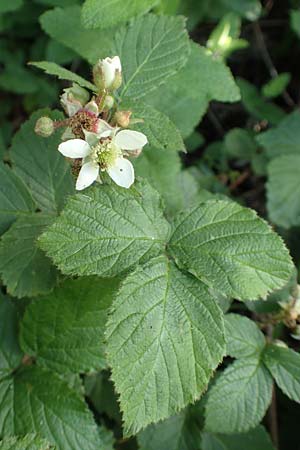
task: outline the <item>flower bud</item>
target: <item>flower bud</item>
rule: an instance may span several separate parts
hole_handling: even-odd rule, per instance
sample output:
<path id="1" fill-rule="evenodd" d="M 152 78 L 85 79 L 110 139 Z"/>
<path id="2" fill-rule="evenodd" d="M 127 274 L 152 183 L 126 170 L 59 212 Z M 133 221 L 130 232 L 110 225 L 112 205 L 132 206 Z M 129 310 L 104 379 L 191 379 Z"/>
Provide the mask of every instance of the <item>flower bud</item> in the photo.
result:
<path id="1" fill-rule="evenodd" d="M 132 112 L 130 111 L 117 111 L 114 116 L 114 121 L 115 119 L 116 124 L 123 128 L 127 128 L 129 126 L 130 122 L 130 118 L 132 114 Z"/>
<path id="2" fill-rule="evenodd" d="M 111 109 L 114 105 L 114 99 L 111 95 L 107 95 L 105 98 L 104 105 L 103 109 L 106 110 L 106 111 Z"/>
<path id="3" fill-rule="evenodd" d="M 71 117 L 78 112 L 78 110 L 82 108 L 89 100 L 90 95 L 88 91 L 75 83 L 73 83 L 72 87 L 64 89 L 64 93 L 61 97 L 61 103 L 67 115 Z"/>
<path id="4" fill-rule="evenodd" d="M 36 134 L 43 137 L 48 137 L 52 135 L 55 129 L 53 120 L 48 117 L 42 117 L 37 120 L 34 131 L 35 131 Z"/>
<path id="5" fill-rule="evenodd" d="M 97 62 L 93 69 L 93 75 L 94 83 L 100 91 L 105 89 L 112 90 L 118 89 L 122 82 L 121 67 L 121 63 L 119 58 L 120 57 L 116 56 L 112 58 L 106 58 Z"/>
<path id="6" fill-rule="evenodd" d="M 90 102 L 85 105 L 84 110 L 89 112 L 97 116 L 99 115 L 99 109 L 97 103 L 93 100 L 90 101 Z"/>

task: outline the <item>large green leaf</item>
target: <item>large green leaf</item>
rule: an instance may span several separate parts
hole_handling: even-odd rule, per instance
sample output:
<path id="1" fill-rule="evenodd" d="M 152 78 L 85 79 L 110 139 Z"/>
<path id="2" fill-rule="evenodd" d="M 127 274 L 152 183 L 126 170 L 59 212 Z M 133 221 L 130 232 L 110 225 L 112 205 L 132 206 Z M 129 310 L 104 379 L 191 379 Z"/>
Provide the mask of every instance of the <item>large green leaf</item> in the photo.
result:
<path id="1" fill-rule="evenodd" d="M 267 369 L 260 363 L 259 358 L 246 358 L 237 360 L 224 371 L 217 380 L 209 392 L 206 407 L 206 430 L 215 433 L 223 433 L 228 434 L 244 432 L 258 425 L 265 414 L 268 407 L 271 401 L 272 391 L 272 378 Z"/>
<path id="2" fill-rule="evenodd" d="M 263 356 L 263 360 L 280 388 L 288 397 L 297 402 L 300 403 L 300 354 L 291 349 L 272 344 L 266 347 Z"/>
<path id="3" fill-rule="evenodd" d="M 21 324 L 21 345 L 25 353 L 36 358 L 37 363 L 59 372 L 85 372 L 104 368 L 106 366 L 104 345 L 104 327 L 106 322 L 108 309 L 111 304 L 113 296 L 118 287 L 118 279 L 81 278 L 77 280 L 69 280 L 65 282 L 47 297 L 32 302 L 27 309 Z"/>
<path id="4" fill-rule="evenodd" d="M 182 17 L 158 16 L 149 14 L 143 17 L 140 17 L 131 22 L 128 26 L 124 27 L 117 33 L 113 48 L 113 53 L 119 55 L 122 63 L 124 82 L 120 91 L 120 98 L 129 97 L 132 99 L 138 99 L 143 97 L 165 82 L 167 78 L 174 74 L 185 65 L 189 54 L 189 41 L 185 25 L 185 21 Z"/>
<path id="5" fill-rule="evenodd" d="M 300 225 L 300 185 L 299 181 L 300 165 L 300 153 L 298 154 L 280 156 L 271 161 L 268 167 L 268 172 L 269 178 L 267 184 L 267 204 L 269 216 L 271 221 L 285 228 L 288 228 Z"/>
<path id="6" fill-rule="evenodd" d="M 206 111 L 208 105 L 211 100 L 217 100 L 223 102 L 234 102 L 240 99 L 239 90 L 230 71 L 223 62 L 214 59 L 212 55 L 204 48 L 195 43 L 191 43 L 191 53 L 185 67 L 168 80 L 167 84 L 162 86 L 145 98 L 146 103 L 150 103 L 162 112 L 167 113 L 170 118 L 180 130 L 183 137 L 190 135 L 194 128 L 199 122 Z"/>
<path id="7" fill-rule="evenodd" d="M 35 124 L 38 118 L 42 116 L 48 116 L 54 119 L 62 119 L 62 114 L 57 112 L 51 112 L 48 110 L 40 110 L 32 115 L 30 119 L 22 125 L 21 129 L 15 134 L 10 154 L 17 173 L 27 185 L 31 192 L 33 197 L 40 209 L 44 212 L 48 212 L 55 213 L 61 209 L 67 196 L 74 192 L 74 184 L 70 170 L 70 166 L 57 150 L 60 140 L 60 133 L 56 133 L 52 136 L 48 138 L 44 138 L 37 135 L 34 131 Z"/>
<path id="8" fill-rule="evenodd" d="M 82 19 L 83 25 L 87 28 L 97 28 L 104 29 L 126 21 L 132 17 L 146 12 L 160 0 L 100 0 L 85 0 L 82 10 Z"/>
<path id="9" fill-rule="evenodd" d="M 14 369 L 21 363 L 22 355 L 18 342 L 18 313 L 14 304 L 6 297 L 5 297 L 0 293 L 0 367 L 0 378 L 7 373 L 11 372 Z"/>
<path id="10" fill-rule="evenodd" d="M 80 76 L 64 68 L 53 62 L 43 61 L 37 62 L 31 62 L 30 65 L 38 68 L 44 70 L 47 74 L 56 76 L 60 79 L 74 82 L 83 87 L 92 90 L 96 90 L 96 86 L 91 83 Z"/>
<path id="11" fill-rule="evenodd" d="M 0 235 L 4 232 L 18 216 L 29 214 L 33 211 L 35 206 L 32 198 L 26 186 L 18 176 L 6 165 L 0 162 L 0 176 L 1 180 L 0 189 Z"/>
<path id="12" fill-rule="evenodd" d="M 112 45 L 115 29 L 98 30 L 100 29 L 89 30 L 84 28 L 81 22 L 81 7 L 76 5 L 64 8 L 57 8 L 45 12 L 40 18 L 41 25 L 44 31 L 54 39 L 73 50 L 83 58 L 87 60 L 91 63 L 95 63 L 100 58 L 104 58 L 108 56 L 114 56 L 107 53 Z"/>
<path id="13" fill-rule="evenodd" d="M 14 11 L 20 8 L 23 4 L 23 0 L 10 0 L 9 2 L 5 0 L 0 0 L 0 14 L 2 14 L 8 12 Z"/>
<path id="14" fill-rule="evenodd" d="M 16 437 L 7 438 L 0 442 L 0 450 L 50 450 L 55 448 L 45 440 L 33 434 L 30 434 L 20 438 Z"/>
<path id="15" fill-rule="evenodd" d="M 199 397 L 206 387 L 210 377 L 224 354 L 224 339 L 222 313 L 204 285 L 193 277 L 180 271 L 164 257 L 159 257 L 138 268 L 125 280 L 114 304 L 107 326 L 107 351 L 108 361 L 112 368 L 112 377 L 117 391 L 120 395 L 120 404 L 125 424 L 125 433 L 135 433 L 149 424 L 168 417 Z"/>
<path id="16" fill-rule="evenodd" d="M 37 247 L 36 242 L 37 239 L 44 229 L 52 223 L 53 217 L 37 213 L 28 217 L 20 217 L 3 236 L 0 242 L 0 272 L 1 278 L 10 294 L 17 297 L 33 296 L 51 291 L 57 280 L 57 272 L 50 259 Z"/>
<path id="17" fill-rule="evenodd" d="M 277 127 L 260 134 L 256 138 L 259 144 L 266 149 L 267 155 L 271 158 L 284 155 L 291 154 L 300 155 L 300 133 L 299 126 L 300 116 L 300 112 L 297 110 L 284 118 Z"/>
<path id="18" fill-rule="evenodd" d="M 23 435 L 35 432 L 56 446 L 58 450 L 88 450 L 103 449 L 99 431 L 90 411 L 82 398 L 74 391 L 70 389 L 67 383 L 52 373 L 33 366 L 15 374 L 15 378 L 7 378 L 0 383 L 0 435 Z"/>
<path id="19" fill-rule="evenodd" d="M 189 270 L 212 287 L 229 296 L 240 299 L 248 300 L 266 296 L 270 291 L 283 287 L 290 277 L 293 269 L 293 264 L 286 248 L 281 239 L 266 222 L 259 218 L 253 210 L 242 207 L 234 202 L 220 201 L 207 201 L 184 212 L 174 220 L 173 231 L 169 245 L 169 250 L 179 265 Z"/>
<path id="20" fill-rule="evenodd" d="M 213 434 L 205 432 L 202 435 L 202 445 L 201 450 L 270 450 L 275 450 L 272 444 L 270 437 L 263 426 L 260 425 L 253 429 L 252 429 L 246 433 L 242 433 L 227 435 Z"/>
<path id="21" fill-rule="evenodd" d="M 225 330 L 227 354 L 235 358 L 242 358 L 255 355 L 259 356 L 265 345 L 265 339 L 263 334 L 255 323 L 246 317 L 236 314 L 227 314 L 225 317 Z"/>
<path id="22" fill-rule="evenodd" d="M 54 261 L 63 273 L 85 275 L 115 276 L 135 265 L 141 260 L 145 261 L 162 252 L 169 232 L 169 226 L 163 216 L 160 197 L 144 180 L 136 183 L 129 190 L 121 188 L 113 184 L 98 186 L 87 191 L 83 194 L 78 194 L 70 199 L 62 214 L 53 225 L 42 236 L 40 240 L 41 246 Z"/>

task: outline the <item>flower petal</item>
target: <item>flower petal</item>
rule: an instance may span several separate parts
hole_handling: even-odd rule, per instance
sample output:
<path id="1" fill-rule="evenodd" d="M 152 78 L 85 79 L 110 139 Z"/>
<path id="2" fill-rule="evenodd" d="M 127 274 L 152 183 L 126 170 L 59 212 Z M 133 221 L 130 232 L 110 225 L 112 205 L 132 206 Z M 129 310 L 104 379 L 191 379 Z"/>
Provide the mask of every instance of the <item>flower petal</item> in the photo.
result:
<path id="1" fill-rule="evenodd" d="M 102 61 L 102 65 L 103 75 L 105 86 L 107 88 L 109 88 L 113 82 L 115 78 L 115 68 L 113 63 L 112 62 L 111 58 L 107 58 Z"/>
<path id="2" fill-rule="evenodd" d="M 122 187 L 127 188 L 128 188 L 133 184 L 134 180 L 134 170 L 133 166 L 130 161 L 122 157 L 116 159 L 116 162 L 114 166 L 108 169 L 107 170 L 107 171 L 109 175 L 116 184 Z"/>
<path id="3" fill-rule="evenodd" d="M 99 137 L 98 134 L 88 131 L 84 129 L 83 130 L 86 142 L 88 143 L 90 147 L 92 147 L 96 145 L 99 141 Z"/>
<path id="4" fill-rule="evenodd" d="M 99 173 L 99 166 L 96 164 L 92 162 L 86 162 L 82 167 L 79 173 L 76 183 L 76 190 L 82 190 L 86 188 L 92 184 L 97 178 Z"/>
<path id="5" fill-rule="evenodd" d="M 122 149 L 127 150 L 136 150 L 141 148 L 145 145 L 146 145 L 148 141 L 146 136 L 143 133 L 135 131 L 129 130 L 121 130 L 123 131 L 119 131 L 116 135 L 115 140 L 116 145 Z"/>
<path id="6" fill-rule="evenodd" d="M 114 128 L 105 121 L 103 119 L 99 119 L 97 120 L 96 131 L 99 137 L 108 137 L 113 133 L 114 129 Z"/>
<path id="7" fill-rule="evenodd" d="M 91 151 L 90 146 L 87 142 L 81 139 L 71 139 L 60 144 L 58 148 L 59 152 L 63 154 L 64 156 L 72 158 L 82 158 L 87 156 L 90 152 Z"/>
<path id="8" fill-rule="evenodd" d="M 117 69 L 120 73 L 122 69 L 121 66 L 121 62 L 119 56 L 114 56 L 111 60 L 112 63 L 116 71 Z"/>

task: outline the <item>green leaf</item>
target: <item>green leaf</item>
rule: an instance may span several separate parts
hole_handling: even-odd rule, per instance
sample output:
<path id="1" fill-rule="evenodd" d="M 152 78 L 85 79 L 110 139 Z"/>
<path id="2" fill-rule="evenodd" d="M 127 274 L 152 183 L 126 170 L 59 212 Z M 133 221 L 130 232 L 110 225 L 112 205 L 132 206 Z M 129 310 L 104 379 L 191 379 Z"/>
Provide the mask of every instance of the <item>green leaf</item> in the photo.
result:
<path id="1" fill-rule="evenodd" d="M 249 114 L 260 120 L 266 120 L 275 125 L 279 123 L 285 116 L 285 112 L 279 107 L 273 103 L 266 101 L 261 95 L 257 88 L 246 80 L 241 78 L 237 78 L 236 81 L 240 89 L 241 94 L 243 103 L 245 108 Z"/>
<path id="2" fill-rule="evenodd" d="M 0 442 L 0 450 L 50 450 L 55 448 L 48 443 L 48 442 L 41 438 L 33 434 L 31 434 L 21 438 L 15 437 L 7 438 Z"/>
<path id="3" fill-rule="evenodd" d="M 33 296 L 51 291 L 57 280 L 57 272 L 50 260 L 36 245 L 36 241 L 38 237 L 47 226 L 53 221 L 53 217 L 37 214 L 31 216 L 19 218 L 3 236 L 0 242 L 0 273 L 2 281 L 6 286 L 9 294 L 19 298 L 27 296 Z"/>
<path id="4" fill-rule="evenodd" d="M 271 344 L 266 347 L 263 356 L 264 362 L 271 373 L 280 389 L 291 399 L 299 403 L 300 403 L 300 354 L 288 348 L 282 347 L 278 345 Z"/>
<path id="5" fill-rule="evenodd" d="M 202 450 L 271 450 L 275 450 L 272 443 L 270 437 L 263 426 L 260 425 L 253 429 L 252 429 L 246 433 L 243 433 L 228 435 L 213 434 L 205 432 L 202 435 Z"/>
<path id="6" fill-rule="evenodd" d="M 107 277 L 114 276 L 129 269 L 140 261 L 145 261 L 162 252 L 169 233 L 169 226 L 163 216 L 160 196 L 145 181 L 135 183 L 129 190 L 111 184 L 96 187 L 70 198 L 61 216 L 42 236 L 40 240 L 41 246 L 54 261 L 64 274 L 89 275 L 95 274 Z"/>
<path id="7" fill-rule="evenodd" d="M 290 154 L 300 155 L 300 131 L 299 126 L 300 116 L 300 112 L 297 110 L 292 113 L 286 116 L 280 123 L 277 127 L 260 134 L 256 138 L 259 144 L 266 149 L 267 155 L 271 158 L 278 156 Z"/>
<path id="8" fill-rule="evenodd" d="M 21 323 L 21 345 L 25 353 L 36 358 L 38 364 L 62 373 L 75 372 L 86 372 L 94 369 L 96 370 L 103 369 L 106 365 L 104 343 L 104 327 L 106 322 L 108 309 L 111 304 L 113 296 L 118 288 L 118 279 L 81 278 L 77 280 L 67 280 L 50 295 L 32 302 L 28 307 Z"/>
<path id="9" fill-rule="evenodd" d="M 295 9 L 292 9 L 290 12 L 290 23 L 292 30 L 296 33 L 299 38 L 300 36 L 300 11 Z"/>
<path id="10" fill-rule="evenodd" d="M 29 64 L 40 69 L 45 71 L 47 74 L 57 76 L 59 79 L 64 80 L 71 81 L 76 83 L 82 87 L 95 91 L 97 87 L 91 83 L 80 76 L 64 68 L 53 62 L 43 61 L 38 62 L 30 62 Z"/>
<path id="11" fill-rule="evenodd" d="M 120 98 L 129 97 L 132 99 L 140 99 L 150 92 L 154 91 L 162 84 L 166 82 L 167 78 L 174 74 L 185 65 L 190 51 L 189 39 L 185 27 L 185 21 L 183 17 L 158 16 L 149 14 L 143 17 L 140 17 L 131 22 L 128 26 L 124 27 L 117 33 L 113 48 L 113 53 L 119 55 L 122 62 L 123 83 L 120 93 Z"/>
<path id="12" fill-rule="evenodd" d="M 6 165 L 0 162 L 0 177 L 1 181 L 0 188 L 0 234 L 7 230 L 16 218 L 23 215 L 29 214 L 34 211 L 35 205 L 31 196 L 22 180 Z"/>
<path id="13" fill-rule="evenodd" d="M 6 297 L 4 297 L 0 292 L 0 315 L 1 319 L 0 326 L 0 378 L 7 373 L 11 372 L 14 369 L 21 363 L 22 355 L 18 342 L 18 313 L 14 304 Z"/>
<path id="14" fill-rule="evenodd" d="M 140 450 L 201 450 L 201 439 L 200 428 L 197 424 L 195 419 L 189 409 L 183 411 L 179 414 L 157 424 L 151 425 L 149 426 L 137 436 Z"/>
<path id="15" fill-rule="evenodd" d="M 176 127 L 166 115 L 149 105 L 138 102 L 126 102 L 125 104 L 121 103 L 121 110 L 128 110 L 132 111 L 132 119 L 140 119 L 141 121 L 129 127 L 146 134 L 150 145 L 155 148 L 163 150 L 170 150 L 185 151 L 185 146 L 180 133 Z"/>
<path id="16" fill-rule="evenodd" d="M 138 15 L 145 13 L 151 9 L 160 0 L 101 0 L 101 3 L 97 0 L 85 0 L 82 10 L 82 22 L 85 28 L 97 28 L 102 29 L 117 25 L 121 22 L 125 22 L 132 17 Z"/>
<path id="17" fill-rule="evenodd" d="M 107 326 L 107 357 L 112 370 L 112 377 L 117 391 L 120 395 L 120 404 L 127 434 L 135 433 L 149 424 L 168 417 L 191 402 L 195 401 L 206 387 L 213 371 L 222 359 L 224 352 L 224 341 L 222 313 L 205 286 L 190 275 L 180 272 L 173 263 L 169 262 L 165 257 L 159 257 L 138 268 L 125 280 L 114 304 Z"/>
<path id="18" fill-rule="evenodd" d="M 81 7 L 76 5 L 63 8 L 57 8 L 45 12 L 40 18 L 41 25 L 44 31 L 54 39 L 67 47 L 72 49 L 84 59 L 91 63 L 95 63 L 98 59 L 114 55 L 108 55 L 107 50 L 111 48 L 115 32 L 115 28 L 103 30 L 96 29 L 92 30 L 85 29 L 81 22 Z"/>
<path id="19" fill-rule="evenodd" d="M 32 366 L 16 374 L 14 378 L 7 378 L 0 383 L 0 435 L 22 435 L 32 433 L 36 433 L 51 443 L 57 446 L 57 450 L 93 450 L 102 448 L 102 440 L 96 424 L 93 419 L 92 415 L 84 401 L 76 392 L 69 388 L 67 383 L 51 372 Z"/>
<path id="20" fill-rule="evenodd" d="M 10 154 L 16 172 L 26 184 L 30 190 L 34 199 L 39 207 L 43 212 L 56 213 L 63 207 L 66 197 L 74 192 L 74 182 L 70 170 L 70 166 L 58 151 L 57 148 L 61 140 L 59 132 L 48 138 L 44 138 L 37 135 L 34 131 L 35 124 L 38 118 L 42 116 L 48 116 L 54 119 L 62 119 L 62 114 L 57 112 L 52 112 L 48 110 L 40 110 L 32 115 L 30 119 L 22 125 L 21 129 L 15 134 Z"/>
<path id="21" fill-rule="evenodd" d="M 289 73 L 282 73 L 273 78 L 262 87 L 262 92 L 264 96 L 270 98 L 274 98 L 280 95 L 285 90 L 289 83 L 291 79 L 291 74 Z"/>
<path id="22" fill-rule="evenodd" d="M 251 160 L 255 156 L 256 148 L 257 150 L 257 145 L 252 134 L 248 130 L 240 128 L 233 128 L 226 134 L 224 142 L 225 144 L 225 148 L 227 155 L 231 158 L 238 158 L 244 160 Z"/>
<path id="23" fill-rule="evenodd" d="M 6 0 L 0 0 L 0 14 L 1 14 L 17 10 L 18 9 L 23 5 L 23 0 L 10 0 L 9 2 Z"/>
<path id="24" fill-rule="evenodd" d="M 243 17 L 251 21 L 254 21 L 258 19 L 262 11 L 262 6 L 260 1 L 258 0 L 222 0 L 222 3 L 232 10 L 239 14 Z"/>
<path id="25" fill-rule="evenodd" d="M 299 182 L 300 160 L 300 153 L 297 155 L 288 155 L 278 157 L 271 161 L 268 167 L 268 174 L 269 178 L 267 184 L 267 204 L 269 216 L 271 221 L 285 228 L 288 228 L 300 225 L 300 186 Z"/>
<path id="26" fill-rule="evenodd" d="M 228 355 L 235 358 L 243 358 L 251 356 L 259 356 L 265 346 L 265 338 L 263 334 L 252 320 L 237 314 L 227 314 L 225 317 L 225 330 L 227 354 Z"/>
<path id="27" fill-rule="evenodd" d="M 223 102 L 234 102 L 240 99 L 239 90 L 229 69 L 225 66 L 223 62 L 215 60 L 208 50 L 192 42 L 191 45 L 191 53 L 184 68 L 168 80 L 168 82 L 146 97 L 145 101 L 149 103 L 162 112 L 167 112 L 168 116 L 178 128 L 184 138 L 190 135 L 205 113 L 210 101 L 215 100 Z"/>
<path id="28" fill-rule="evenodd" d="M 24 68 L 22 64 L 18 61 L 12 60 L 8 60 L 5 64 L 4 70 L 0 73 L 0 86 L 3 90 L 14 93 L 19 94 L 30 94 L 35 93 L 38 89 L 38 84 L 39 80 L 37 76 L 31 72 L 28 68 Z"/>
<path id="29" fill-rule="evenodd" d="M 209 392 L 206 407 L 206 419 L 205 426 L 206 430 L 215 433 L 223 433 L 228 434 L 245 432 L 258 425 L 264 416 L 271 401 L 272 391 L 272 378 L 266 368 L 261 364 L 257 358 L 238 359 L 224 371 L 219 377 Z"/>
<path id="30" fill-rule="evenodd" d="M 243 300 L 255 299 L 266 296 L 270 291 L 280 288 L 289 280 L 293 267 L 289 254 L 281 239 L 264 220 L 258 218 L 255 211 L 242 207 L 234 202 L 220 201 L 208 201 L 184 212 L 174 220 L 173 231 L 168 248 L 178 264 L 192 272 L 204 282 L 228 296 Z"/>

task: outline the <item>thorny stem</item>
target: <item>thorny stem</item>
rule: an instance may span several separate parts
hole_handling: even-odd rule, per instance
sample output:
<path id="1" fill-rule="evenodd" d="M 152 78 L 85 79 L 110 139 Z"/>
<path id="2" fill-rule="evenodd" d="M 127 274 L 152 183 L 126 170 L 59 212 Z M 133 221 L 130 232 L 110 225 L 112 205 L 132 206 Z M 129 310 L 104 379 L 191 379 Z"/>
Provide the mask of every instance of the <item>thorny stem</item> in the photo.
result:
<path id="1" fill-rule="evenodd" d="M 269 424 L 271 437 L 273 442 L 276 449 L 279 450 L 279 437 L 278 428 L 277 409 L 276 392 L 274 383 L 273 383 L 271 404 L 269 408 L 268 415 Z M 267 329 L 267 336 L 270 341 L 272 341 L 273 337 L 273 326 L 268 324 Z"/>
<path id="2" fill-rule="evenodd" d="M 276 68 L 273 63 L 272 59 L 268 51 L 267 47 L 265 43 L 264 37 L 259 24 L 258 22 L 254 22 L 253 25 L 254 30 L 257 42 L 261 52 L 262 57 L 267 67 L 272 78 L 276 78 L 278 76 L 278 72 Z M 282 94 L 283 97 L 288 106 L 293 107 L 295 106 L 295 103 L 287 91 L 285 90 Z"/>

